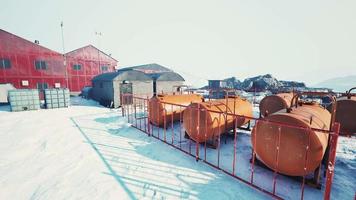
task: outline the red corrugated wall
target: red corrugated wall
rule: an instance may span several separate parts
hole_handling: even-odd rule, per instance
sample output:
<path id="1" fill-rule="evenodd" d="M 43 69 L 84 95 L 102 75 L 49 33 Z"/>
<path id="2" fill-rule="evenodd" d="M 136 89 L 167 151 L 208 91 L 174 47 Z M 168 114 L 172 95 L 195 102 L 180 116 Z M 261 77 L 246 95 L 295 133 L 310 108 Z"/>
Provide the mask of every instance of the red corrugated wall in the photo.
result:
<path id="1" fill-rule="evenodd" d="M 37 88 L 37 83 L 47 83 L 49 88 L 55 88 L 55 83 L 59 83 L 61 87 L 67 87 L 66 69 L 68 74 L 69 89 L 73 92 L 78 92 L 85 86 L 91 86 L 91 79 L 96 75 L 106 72 L 114 71 L 117 64 L 117 61 L 90 45 L 73 51 L 66 54 L 66 66 L 64 66 L 64 60 L 62 54 L 51 50 L 29 41 L 0 29 L 0 59 L 9 59 L 11 67 L 6 69 L 0 67 L 0 83 L 11 83 L 17 88 L 27 88 L 32 89 Z M 39 70 L 35 68 L 35 60 L 41 60 L 46 62 L 47 66 L 47 70 Z M 81 70 L 73 70 L 73 64 L 81 64 Z M 108 66 L 108 71 L 103 71 L 99 70 L 100 66 Z M 28 81 L 29 85 L 27 86 L 21 85 L 22 81 Z"/>
<path id="2" fill-rule="evenodd" d="M 69 80 L 69 86 L 75 91 L 79 90 L 85 86 L 91 86 L 91 81 L 93 77 L 97 75 L 102 73 L 111 72 L 115 71 L 115 66 L 117 65 L 117 61 L 100 51 L 92 45 L 88 45 L 88 46 L 75 50 L 66 54 L 67 62 L 68 66 Z M 81 65 L 81 70 L 75 70 L 72 65 Z M 104 65 L 107 70 L 101 69 Z"/>

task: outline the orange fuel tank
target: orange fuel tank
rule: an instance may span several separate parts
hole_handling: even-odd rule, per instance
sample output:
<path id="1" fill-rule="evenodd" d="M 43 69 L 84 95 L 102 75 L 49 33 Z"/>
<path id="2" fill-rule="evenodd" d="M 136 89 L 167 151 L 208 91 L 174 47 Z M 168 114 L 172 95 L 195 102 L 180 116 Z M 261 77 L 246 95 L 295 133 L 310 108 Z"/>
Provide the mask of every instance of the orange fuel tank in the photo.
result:
<path id="1" fill-rule="evenodd" d="M 348 135 L 355 134 L 356 132 L 356 96 L 345 96 L 337 99 L 337 106 L 335 118 L 335 121 L 340 123 L 340 134 L 344 135 Z"/>
<path id="2" fill-rule="evenodd" d="M 276 112 L 280 110 L 288 108 L 291 106 L 291 102 L 293 98 L 294 94 L 292 93 L 281 93 L 273 95 L 264 97 L 261 101 L 259 105 L 259 108 L 261 116 L 264 117 L 268 115 Z"/>
<path id="3" fill-rule="evenodd" d="M 252 108 L 252 104 L 248 101 L 239 97 L 229 97 L 229 98 L 211 101 L 207 102 L 195 103 L 190 104 L 183 113 L 183 125 L 186 132 L 192 140 L 199 142 L 204 142 L 217 136 L 218 136 L 226 131 L 234 128 L 234 123 L 236 119 L 232 115 L 228 115 L 224 114 L 225 112 L 239 115 L 249 117 L 253 117 Z M 241 117 L 237 121 L 237 128 L 249 122 L 249 119 Z M 215 113 L 217 112 L 221 112 L 223 114 Z M 200 126 L 198 132 L 198 125 Z M 198 109 L 200 110 L 198 113 Z"/>
<path id="4" fill-rule="evenodd" d="M 164 124 L 164 120 L 169 123 L 172 121 L 172 114 L 173 116 L 173 121 L 178 121 L 180 118 L 182 113 L 185 108 L 186 107 L 171 105 L 172 104 L 187 106 L 192 103 L 199 102 L 203 102 L 204 98 L 200 95 L 196 94 L 182 94 L 168 95 L 160 94 L 156 96 L 153 96 L 149 101 L 149 108 L 148 106 L 149 112 L 150 122 L 155 125 L 158 126 L 163 126 Z M 166 103 L 172 103 L 170 104 L 164 104 Z"/>
<path id="5" fill-rule="evenodd" d="M 276 169 L 279 173 L 292 176 L 301 176 L 312 173 L 320 164 L 322 160 L 328 144 L 328 134 L 312 130 L 310 130 L 310 143 L 307 158 L 306 169 L 304 172 L 304 168 L 306 157 L 306 151 L 309 140 L 308 131 L 292 127 L 280 126 L 280 140 L 278 140 L 279 136 L 279 125 L 270 123 L 265 121 L 259 121 L 253 129 L 252 134 L 251 141 L 257 155 L 257 158 L 261 161 L 268 167 L 272 169 Z M 285 109 L 269 115 L 265 119 L 269 121 L 278 122 L 289 125 L 310 128 L 329 130 L 331 115 L 328 110 L 315 103 L 309 103 L 294 108 L 289 112 Z M 278 166 L 276 161 L 278 141 L 280 142 L 279 147 Z"/>

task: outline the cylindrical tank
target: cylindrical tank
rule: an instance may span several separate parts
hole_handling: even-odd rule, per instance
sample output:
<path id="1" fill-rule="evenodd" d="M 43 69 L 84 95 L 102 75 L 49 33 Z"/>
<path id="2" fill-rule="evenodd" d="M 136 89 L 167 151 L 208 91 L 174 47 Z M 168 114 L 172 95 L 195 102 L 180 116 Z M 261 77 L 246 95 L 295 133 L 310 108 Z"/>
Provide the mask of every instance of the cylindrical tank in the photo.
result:
<path id="1" fill-rule="evenodd" d="M 182 94 L 168 95 L 160 94 L 156 96 L 153 96 L 149 101 L 149 108 L 148 106 L 149 112 L 150 122 L 155 125 L 158 126 L 163 126 L 164 124 L 164 120 L 169 123 L 172 121 L 172 114 L 173 116 L 173 121 L 177 121 L 181 118 L 181 113 L 185 108 L 184 106 L 187 106 L 192 103 L 205 101 L 204 100 L 204 99 L 201 95 L 195 94 Z M 177 106 L 178 105 L 184 105 L 182 106 Z M 177 104 L 175 105 L 170 105 L 172 104 Z M 169 104 L 164 104 L 167 103 Z"/>
<path id="2" fill-rule="evenodd" d="M 310 132 L 306 130 L 271 123 L 270 121 L 301 127 L 329 130 L 331 115 L 328 110 L 315 103 L 308 103 L 294 108 L 289 112 L 285 109 L 269 115 L 263 119 L 267 121 L 258 121 L 253 129 L 252 134 L 251 141 L 257 155 L 257 158 L 261 161 L 268 167 L 272 169 L 276 169 L 279 173 L 292 176 L 301 176 L 312 173 L 320 164 L 322 160 L 328 144 L 328 134 L 316 131 L 310 129 Z M 277 155 L 277 151 L 278 141 L 279 143 L 279 147 L 278 166 L 276 161 Z M 309 140 L 310 143 L 306 163 L 306 152 Z M 306 164 L 306 170 L 304 171 L 305 162 Z M 279 127 L 281 128 L 279 135 Z"/>
<path id="3" fill-rule="evenodd" d="M 259 105 L 260 113 L 262 117 L 264 117 L 268 115 L 276 112 L 280 110 L 285 109 L 291 106 L 291 102 L 293 98 L 294 94 L 292 93 L 281 93 L 273 95 L 264 97 L 261 101 Z"/>
<path id="4" fill-rule="evenodd" d="M 337 105 L 336 110 L 335 121 L 340 123 L 340 134 L 345 135 L 355 134 L 356 132 L 356 96 L 345 96 L 337 99 Z"/>
<path id="5" fill-rule="evenodd" d="M 208 140 L 218 136 L 226 131 L 234 128 L 234 123 L 236 119 L 231 115 L 224 114 L 227 113 L 234 114 L 249 117 L 253 117 L 252 108 L 252 104 L 248 101 L 239 97 L 229 97 L 229 98 L 211 101 L 207 102 L 195 103 L 190 104 L 183 113 L 183 125 L 187 133 L 191 139 L 197 142 L 204 142 Z M 249 122 L 249 119 L 242 117 L 237 118 L 237 128 Z M 220 114 L 215 112 L 220 112 Z"/>

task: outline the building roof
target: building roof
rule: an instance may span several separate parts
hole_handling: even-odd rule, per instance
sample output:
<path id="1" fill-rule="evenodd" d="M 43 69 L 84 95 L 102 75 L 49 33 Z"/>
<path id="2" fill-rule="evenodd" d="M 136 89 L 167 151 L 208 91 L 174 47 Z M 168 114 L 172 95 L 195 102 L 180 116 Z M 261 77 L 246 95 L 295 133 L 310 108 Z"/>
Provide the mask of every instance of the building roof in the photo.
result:
<path id="1" fill-rule="evenodd" d="M 177 73 L 175 72 L 161 72 L 163 73 L 148 74 L 153 80 L 160 81 L 185 81 L 183 77 Z"/>
<path id="2" fill-rule="evenodd" d="M 147 74 L 161 73 L 164 72 L 173 72 L 172 70 L 168 68 L 161 65 L 154 63 L 150 63 L 152 64 L 147 64 L 135 66 L 127 67 L 119 69 L 119 71 L 134 70 L 141 71 Z"/>
<path id="3" fill-rule="evenodd" d="M 163 81 L 185 81 L 183 77 L 177 73 L 168 68 L 161 65 L 154 63 L 150 63 L 152 64 L 147 64 L 129 67 L 122 68 L 118 70 L 118 72 L 129 71 L 139 71 L 144 73 L 149 76 L 152 80 Z"/>
<path id="4" fill-rule="evenodd" d="M 0 29 L 0 43 L 2 47 L 2 51 L 10 52 L 15 51 L 19 53 L 26 52 L 33 52 L 45 54 L 46 53 L 50 54 L 61 55 L 60 53 L 55 51 L 36 43 L 23 38 L 12 33 L 6 31 L 2 29 Z"/>
<path id="5" fill-rule="evenodd" d="M 90 44 L 88 45 L 87 45 L 83 47 L 67 52 L 66 55 L 68 56 L 81 54 L 83 52 L 89 52 L 91 50 L 95 50 L 93 51 L 98 52 L 99 51 L 101 55 L 100 57 L 104 56 L 106 58 L 111 60 L 115 62 L 119 62 L 116 59 L 107 54 L 96 47 Z M 99 55 L 96 52 L 96 55 L 95 56 Z"/>
<path id="6" fill-rule="evenodd" d="M 94 77 L 92 80 L 95 81 L 125 81 L 123 80 L 130 81 L 152 81 L 152 78 L 148 76 L 144 73 L 139 71 L 133 70 L 126 70 L 128 71 L 123 71 L 104 73 Z"/>

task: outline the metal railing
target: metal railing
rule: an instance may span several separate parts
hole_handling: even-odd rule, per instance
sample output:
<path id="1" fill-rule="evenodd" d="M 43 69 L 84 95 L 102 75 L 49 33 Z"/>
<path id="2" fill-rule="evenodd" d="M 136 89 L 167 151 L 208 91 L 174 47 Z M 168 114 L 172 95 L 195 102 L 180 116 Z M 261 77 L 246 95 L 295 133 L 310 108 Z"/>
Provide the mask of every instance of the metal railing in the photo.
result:
<path id="1" fill-rule="evenodd" d="M 122 113 L 133 127 L 140 130 L 149 136 L 155 138 L 184 153 L 196 159 L 196 161 L 201 161 L 218 170 L 219 170 L 265 194 L 277 199 L 284 199 L 282 192 L 278 190 L 278 176 L 286 177 L 278 172 L 279 157 L 281 141 L 281 128 L 285 127 L 302 130 L 308 137 L 308 144 L 305 145 L 305 160 L 302 164 L 305 170 L 309 159 L 308 155 L 310 150 L 310 137 L 312 130 L 321 134 L 327 134 L 329 138 L 328 149 L 325 153 L 324 158 L 326 158 L 324 177 L 316 176 L 323 181 L 324 191 L 319 191 L 325 199 L 330 199 L 331 188 L 333 180 L 335 165 L 337 143 L 340 129 L 340 123 L 332 123 L 331 130 L 327 130 L 303 127 L 271 121 L 261 118 L 243 116 L 227 111 L 216 111 L 198 107 L 196 108 L 199 113 L 205 113 L 205 117 L 209 111 L 218 115 L 216 119 L 219 128 L 227 128 L 220 124 L 225 120 L 234 120 L 234 127 L 229 130 L 218 130 L 226 134 L 218 134 L 215 139 L 216 145 L 211 145 L 208 140 L 200 144 L 189 138 L 185 132 L 183 124 L 183 110 L 188 106 L 165 102 L 161 102 L 163 107 L 151 108 L 163 113 L 163 126 L 160 127 L 151 123 L 149 109 L 149 98 L 137 97 L 130 94 L 128 95 L 123 95 L 122 100 L 128 99 L 128 102 L 122 102 Z M 238 151 L 238 146 L 242 144 L 238 136 L 240 133 L 248 135 L 250 132 L 246 131 L 246 127 L 237 127 L 237 122 L 241 119 L 249 119 L 251 123 L 255 128 L 251 131 L 256 131 L 257 123 L 268 124 L 278 127 L 277 138 L 276 144 L 275 167 L 272 169 L 267 169 L 261 166 L 258 161 L 256 152 L 252 143 L 256 143 L 256 136 L 253 141 L 249 141 L 251 148 L 251 159 L 245 158 Z M 295 183 L 300 183 L 300 199 L 304 199 L 305 196 L 317 189 L 307 186 L 309 183 L 308 175 L 306 174 Z M 261 175 L 256 173 L 256 169 L 267 171 L 270 175 L 270 184 L 266 184 L 266 182 L 256 181 L 256 176 Z M 207 118 L 205 124 L 201 124 L 199 118 L 197 128 L 199 134 L 207 134 L 199 131 L 201 127 L 205 126 L 206 131 L 208 127 Z M 174 120 L 174 115 L 179 115 L 179 120 Z M 319 175 L 323 167 L 319 165 L 318 170 Z M 229 156 L 221 156 L 222 153 L 227 154 L 227 151 Z M 305 193 L 306 187 L 309 193 Z M 198 114 L 198 118 L 202 117 Z M 245 168 L 241 167 L 243 164 Z"/>

